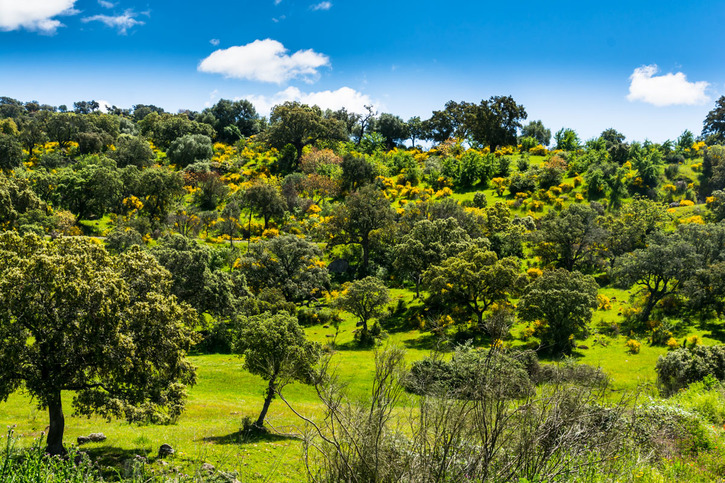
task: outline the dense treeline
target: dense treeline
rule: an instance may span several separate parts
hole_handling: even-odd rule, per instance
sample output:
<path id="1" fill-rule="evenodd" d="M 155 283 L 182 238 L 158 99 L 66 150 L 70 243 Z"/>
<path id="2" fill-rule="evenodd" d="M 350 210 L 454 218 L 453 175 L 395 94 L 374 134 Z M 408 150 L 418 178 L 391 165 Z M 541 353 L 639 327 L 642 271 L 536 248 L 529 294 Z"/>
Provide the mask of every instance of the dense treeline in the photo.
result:
<path id="1" fill-rule="evenodd" d="M 6 232 L 0 240 L 0 359 L 0 398 L 24 386 L 50 414 L 49 452 L 64 452 L 61 391 L 74 391 L 76 412 L 125 417 L 128 421 L 171 422 L 182 412 L 186 388 L 197 376 L 184 357 L 189 350 L 243 354 L 246 369 L 268 381 L 262 412 L 249 430 L 263 430 L 270 404 L 292 380 L 316 386 L 330 417 L 357 419 L 322 396 L 344 398 L 318 363 L 325 350 L 306 339 L 302 326 L 322 325 L 336 328 L 325 351 L 333 351 L 344 316 L 356 319 L 355 345 L 371 348 L 399 328 L 420 330 L 442 350 L 458 349 L 451 364 L 434 358 L 407 374 L 389 352 L 379 361 L 380 381 L 391 398 L 375 410 L 380 419 L 347 432 L 349 441 L 331 440 L 326 427 L 314 426 L 326 449 L 317 464 L 325 479 L 385 481 L 396 476 L 435 482 L 462 469 L 452 467 L 434 477 L 430 465 L 443 464 L 422 445 L 409 453 L 387 447 L 396 464 L 370 474 L 369 455 L 352 454 L 340 448 L 365 448 L 371 431 L 388 433 L 396 390 L 428 397 L 423 415 L 454 425 L 463 421 L 441 413 L 440 401 L 456 401 L 451 408 L 497 410 L 494 420 L 467 421 L 452 433 L 434 433 L 488 444 L 475 425 L 492 423 L 510 443 L 531 445 L 527 451 L 492 445 L 489 451 L 519 454 L 520 459 L 475 459 L 463 442 L 450 448 L 477 478 L 557 478 L 585 464 L 586 450 L 570 433 L 560 439 L 561 466 L 534 465 L 553 429 L 547 426 L 575 393 L 581 396 L 570 423 L 586 426 L 601 443 L 590 448 L 608 462 L 634 441 L 628 433 L 643 422 L 622 404 L 610 412 L 623 426 L 594 429 L 592 407 L 606 402 L 582 381 L 601 383 L 602 373 L 574 368 L 577 378 L 547 373 L 537 359 L 572 355 L 592 333 L 603 346 L 624 333 L 632 355 L 644 344 L 672 350 L 656 365 L 664 395 L 708 378 L 724 379 L 720 352 L 701 347 L 691 330 L 693 322 L 719 325 L 725 306 L 725 140 L 722 97 L 706 119 L 699 139 L 687 130 L 674 142 L 629 141 L 613 128 L 584 143 L 573 129 L 563 128 L 553 134 L 539 121 L 528 122 L 525 109 L 510 97 L 495 96 L 478 104 L 452 101 L 425 120 L 368 112 L 327 111 L 293 102 L 275 106 L 268 120 L 258 115 L 250 101 L 222 101 L 201 112 L 168 113 L 152 104 L 102 110 L 96 101 L 74 103 L 74 110 L 0 97 L 0 224 Z M 529 405 L 543 404 L 533 426 L 497 427 Z M 393 302 L 392 289 L 414 292 L 414 303 Z M 620 308 L 615 321 L 593 317 L 598 310 L 610 310 L 616 302 Z M 605 290 L 629 290 L 630 300 L 614 300 Z M 466 342 L 491 348 L 485 357 L 462 346 Z M 168 345 L 163 355 L 151 348 L 161 340 Z M 461 387 L 460 380 L 476 380 L 475 388 Z M 428 140 L 429 150 L 415 143 Z"/>

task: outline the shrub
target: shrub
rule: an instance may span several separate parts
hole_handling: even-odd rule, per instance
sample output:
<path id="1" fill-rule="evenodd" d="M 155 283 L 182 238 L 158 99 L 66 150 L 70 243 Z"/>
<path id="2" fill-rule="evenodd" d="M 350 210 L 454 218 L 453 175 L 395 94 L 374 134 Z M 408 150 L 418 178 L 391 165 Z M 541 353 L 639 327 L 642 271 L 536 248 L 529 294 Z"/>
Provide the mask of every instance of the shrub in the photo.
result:
<path id="1" fill-rule="evenodd" d="M 631 354 L 638 354 L 640 351 L 641 345 L 642 344 L 637 341 L 633 339 L 629 339 L 625 344 Z"/>
<path id="2" fill-rule="evenodd" d="M 658 384 L 662 393 L 666 395 L 672 394 L 694 382 L 700 381 L 709 375 L 720 381 L 725 381 L 725 344 L 715 346 L 696 346 L 688 349 L 682 348 L 672 351 L 658 359 L 656 369 L 658 376 Z"/>

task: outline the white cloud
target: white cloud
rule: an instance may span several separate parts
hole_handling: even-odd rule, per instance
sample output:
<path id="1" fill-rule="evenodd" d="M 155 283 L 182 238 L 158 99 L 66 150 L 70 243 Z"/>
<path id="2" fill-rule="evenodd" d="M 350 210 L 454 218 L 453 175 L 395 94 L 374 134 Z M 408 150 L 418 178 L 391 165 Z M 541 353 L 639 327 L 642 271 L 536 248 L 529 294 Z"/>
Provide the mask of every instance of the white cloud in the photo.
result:
<path id="1" fill-rule="evenodd" d="M 282 0 L 274 0 L 274 4 L 275 6 L 280 4 Z"/>
<path id="2" fill-rule="evenodd" d="M 229 78 L 243 79 L 280 84 L 294 78 L 301 78 L 307 82 L 312 82 L 319 77 L 318 68 L 330 65 L 329 58 L 325 55 L 310 50 L 301 50 L 289 55 L 288 50 L 280 42 L 270 39 L 256 41 L 242 46 L 235 46 L 225 49 L 216 50 L 199 64 L 198 69 L 201 72 L 221 74 Z"/>
<path id="3" fill-rule="evenodd" d="M 704 81 L 694 82 L 689 82 L 685 74 L 680 72 L 656 76 L 659 70 L 658 66 L 654 64 L 637 67 L 630 77 L 631 81 L 627 98 L 630 101 L 642 101 L 660 107 L 674 105 L 694 105 L 703 104 L 711 100 L 704 91 L 709 87 L 709 83 Z"/>
<path id="4" fill-rule="evenodd" d="M 330 1 L 324 1 L 317 4 L 311 6 L 310 8 L 315 11 L 325 11 L 330 9 L 333 5 Z"/>
<path id="5" fill-rule="evenodd" d="M 220 44 L 220 40 L 215 38 L 209 40 L 210 44 L 214 46 L 218 46 Z"/>
<path id="6" fill-rule="evenodd" d="M 99 5 L 105 8 L 109 8 L 108 9 L 115 7 L 116 4 L 112 2 L 104 0 L 97 0 Z"/>
<path id="7" fill-rule="evenodd" d="M 98 100 L 99 107 L 99 111 L 103 113 L 108 113 L 111 108 L 112 108 L 112 104 L 109 102 L 105 100 Z"/>
<path id="8" fill-rule="evenodd" d="M 52 34 L 64 24 L 53 17 L 61 15 L 69 15 L 78 13 L 73 7 L 76 0 L 0 0 L 0 31 L 12 31 L 22 28 L 47 34 Z"/>
<path id="9" fill-rule="evenodd" d="M 296 87 L 289 87 L 271 96 L 255 95 L 244 96 L 239 99 L 247 99 L 254 104 L 259 113 L 266 116 L 275 105 L 281 104 L 288 101 L 296 101 L 310 105 L 316 105 L 323 109 L 328 109 L 337 110 L 344 107 L 349 111 L 359 113 L 365 113 L 365 105 L 376 105 L 368 95 L 359 92 L 349 87 L 343 87 L 333 91 L 329 90 L 305 93 Z"/>
<path id="10" fill-rule="evenodd" d="M 81 21 L 85 23 L 97 21 L 102 23 L 111 28 L 117 28 L 120 34 L 125 35 L 128 29 L 138 25 L 144 25 L 144 22 L 135 18 L 137 14 L 131 10 L 126 10 L 124 14 L 116 16 L 102 15 L 95 15 L 81 19 Z"/>

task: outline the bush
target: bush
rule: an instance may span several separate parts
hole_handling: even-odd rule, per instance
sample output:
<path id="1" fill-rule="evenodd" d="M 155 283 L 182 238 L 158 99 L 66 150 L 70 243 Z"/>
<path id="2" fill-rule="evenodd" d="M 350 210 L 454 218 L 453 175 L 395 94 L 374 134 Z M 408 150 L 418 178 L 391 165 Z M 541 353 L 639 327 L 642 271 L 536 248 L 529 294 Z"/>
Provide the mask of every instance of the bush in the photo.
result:
<path id="1" fill-rule="evenodd" d="M 473 206 L 477 208 L 485 208 L 487 205 L 487 199 L 485 193 L 479 191 L 474 194 L 473 201 Z"/>
<path id="2" fill-rule="evenodd" d="M 186 135 L 173 141 L 168 149 L 167 156 L 170 162 L 181 167 L 185 167 L 195 162 L 202 161 L 207 161 L 211 159 L 214 153 L 211 139 L 204 135 L 198 134 L 196 135 Z"/>
<path id="3" fill-rule="evenodd" d="M 672 351 L 658 359 L 656 369 L 658 376 L 658 384 L 662 393 L 666 395 L 672 394 L 694 382 L 700 381 L 709 375 L 720 381 L 725 381 L 725 344 L 716 346 L 698 346 L 687 349 L 682 348 Z"/>
<path id="4" fill-rule="evenodd" d="M 640 351 L 641 347 L 641 343 L 633 339 L 629 339 L 625 344 L 631 354 L 638 354 Z"/>

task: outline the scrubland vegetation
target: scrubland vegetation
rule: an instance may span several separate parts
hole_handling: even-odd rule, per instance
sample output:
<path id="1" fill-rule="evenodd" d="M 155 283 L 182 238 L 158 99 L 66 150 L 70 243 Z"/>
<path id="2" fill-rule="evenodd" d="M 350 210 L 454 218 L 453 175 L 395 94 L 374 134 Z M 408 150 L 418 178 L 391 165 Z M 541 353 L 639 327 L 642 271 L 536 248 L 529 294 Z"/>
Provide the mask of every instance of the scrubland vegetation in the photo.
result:
<path id="1" fill-rule="evenodd" d="M 711 481 L 725 478 L 725 334 L 722 321 L 725 297 L 725 96 L 709 114 L 699 137 L 686 130 L 677 140 L 660 143 L 629 141 L 613 128 L 586 142 L 568 127 L 554 134 L 509 97 L 493 97 L 478 104 L 451 102 L 424 121 L 369 111 L 363 115 L 291 103 L 275 106 L 269 119 L 261 118 L 248 101 L 221 101 L 202 112 L 167 113 L 150 104 L 100 112 L 97 102 L 77 102 L 73 110 L 0 97 L 0 423 L 9 427 L 0 454 L 0 480 L 5 481 L 585 481 Z"/>

